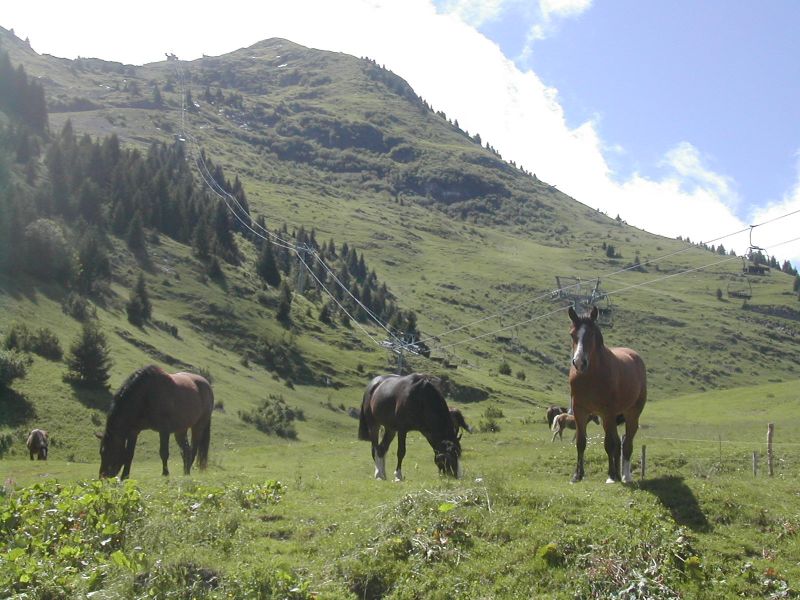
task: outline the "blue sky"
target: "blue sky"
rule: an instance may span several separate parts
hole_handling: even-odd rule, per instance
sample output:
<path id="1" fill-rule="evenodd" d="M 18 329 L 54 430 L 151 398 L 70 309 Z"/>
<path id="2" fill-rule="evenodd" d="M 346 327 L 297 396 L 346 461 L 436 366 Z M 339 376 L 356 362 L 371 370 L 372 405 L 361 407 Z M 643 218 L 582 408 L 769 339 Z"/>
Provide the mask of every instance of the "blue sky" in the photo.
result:
<path id="1" fill-rule="evenodd" d="M 324 0 L 262 1 L 226 0 L 226 11 L 205 0 L 166 2 L 142 0 L 123 19 L 109 16 L 106 1 L 83 0 L 78 11 L 72 2 L 7 2 L 0 14 L 0 24 L 31 40 L 34 50 L 64 57 L 93 56 L 135 64 L 161 60 L 168 51 L 186 60 L 225 53 L 270 37 L 284 37 L 302 45 L 374 58 L 406 79 L 423 98 L 516 162 L 583 203 L 655 233 L 702 242 L 800 209 L 800 40 L 800 2 L 785 0 L 750 1 L 540 0 Z M 800 242 L 781 243 L 800 235 L 800 213 L 755 230 L 753 241 L 778 257 L 800 265 Z M 742 252 L 749 242 L 747 234 L 724 240 L 726 247 Z"/>
<path id="2" fill-rule="evenodd" d="M 660 159 L 672 147 L 685 140 L 699 148 L 711 168 L 735 179 L 737 192 L 747 201 L 737 212 L 746 219 L 748 205 L 779 199 L 795 183 L 797 154 L 800 145 L 800 2 L 683 1 L 655 2 L 618 0 L 592 3 L 581 14 L 559 20 L 544 39 L 529 40 L 530 27 L 542 18 L 524 4 L 511 4 L 496 17 L 477 26 L 523 69 L 533 69 L 548 85 L 556 87 L 569 124 L 573 126 L 593 118 L 600 136 L 624 148 L 624 153 L 608 156 L 621 178 L 637 171 L 654 178 L 663 174 Z"/>

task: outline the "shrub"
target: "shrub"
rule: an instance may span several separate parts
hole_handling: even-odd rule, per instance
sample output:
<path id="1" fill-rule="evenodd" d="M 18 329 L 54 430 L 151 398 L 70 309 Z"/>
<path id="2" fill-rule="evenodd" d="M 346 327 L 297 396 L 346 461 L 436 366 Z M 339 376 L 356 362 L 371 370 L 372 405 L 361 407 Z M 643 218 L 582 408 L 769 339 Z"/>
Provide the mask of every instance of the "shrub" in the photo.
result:
<path id="1" fill-rule="evenodd" d="M 76 259 L 68 244 L 62 228 L 58 223 L 49 219 L 38 219 L 25 228 L 25 253 L 27 270 L 38 277 L 45 280 L 52 279 L 64 285 L 74 278 L 76 271 Z"/>
<path id="2" fill-rule="evenodd" d="M 489 405 L 484 412 L 483 417 L 479 423 L 479 431 L 495 433 L 500 431 L 500 427 L 496 420 L 504 417 L 504 415 L 501 409 Z"/>
<path id="3" fill-rule="evenodd" d="M 521 371 L 517 371 L 515 375 L 517 379 L 519 379 L 521 381 L 525 381 L 526 379 L 526 374 L 524 371 L 520 370 Z"/>
<path id="4" fill-rule="evenodd" d="M 47 328 L 40 328 L 33 332 L 24 324 L 14 323 L 4 339 L 4 347 L 9 350 L 17 350 L 21 352 L 32 352 L 49 359 L 54 360 L 61 360 L 63 353 L 59 340 L 55 333 Z"/>
<path id="5" fill-rule="evenodd" d="M 263 400 L 253 411 L 239 411 L 240 418 L 247 423 L 255 425 L 258 430 L 268 434 L 272 434 L 289 439 L 297 439 L 297 434 L 293 424 L 294 420 L 304 420 L 304 414 L 302 410 L 289 408 L 282 396 L 270 394 L 267 399 Z"/>
<path id="6" fill-rule="evenodd" d="M 14 350 L 0 350 L 0 387 L 6 387 L 15 379 L 21 378 L 25 376 L 27 372 L 27 368 L 31 363 L 30 358 Z"/>
<path id="7" fill-rule="evenodd" d="M 510 375 L 512 371 L 510 366 L 507 361 L 503 360 L 498 369 L 498 372 L 502 375 Z"/>
<path id="8" fill-rule="evenodd" d="M 61 304 L 62 312 L 81 322 L 84 322 L 91 318 L 96 318 L 96 309 L 86 298 L 74 292 L 70 292 L 64 299 Z"/>

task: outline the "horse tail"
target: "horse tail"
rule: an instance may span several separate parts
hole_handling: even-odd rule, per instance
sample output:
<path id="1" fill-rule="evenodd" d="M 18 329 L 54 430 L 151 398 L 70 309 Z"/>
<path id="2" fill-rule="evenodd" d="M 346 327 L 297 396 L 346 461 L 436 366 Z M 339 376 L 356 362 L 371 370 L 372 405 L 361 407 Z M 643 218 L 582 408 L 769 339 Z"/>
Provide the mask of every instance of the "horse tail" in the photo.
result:
<path id="1" fill-rule="evenodd" d="M 368 404 L 375 387 L 372 381 L 365 391 L 362 402 L 359 415 L 359 422 L 358 439 L 362 441 L 369 441 L 371 440 L 367 417 Z"/>
<path id="2" fill-rule="evenodd" d="M 359 418 L 359 422 L 358 439 L 364 441 L 370 441 L 369 428 L 367 422 L 366 416 L 365 412 L 366 402 L 363 402 L 361 408 Z"/>
<path id="3" fill-rule="evenodd" d="M 201 470 L 207 468 L 210 442 L 211 419 L 209 415 L 208 421 L 203 428 L 200 439 L 198 444 L 197 453 L 198 466 Z"/>
<path id="4" fill-rule="evenodd" d="M 206 423 L 203 427 L 197 445 L 197 454 L 198 468 L 203 469 L 207 467 L 210 442 L 210 437 L 211 421 L 215 403 L 213 391 L 210 385 L 207 381 L 203 381 L 199 386 L 201 390 L 201 395 L 208 398 L 209 402 L 209 411 Z"/>

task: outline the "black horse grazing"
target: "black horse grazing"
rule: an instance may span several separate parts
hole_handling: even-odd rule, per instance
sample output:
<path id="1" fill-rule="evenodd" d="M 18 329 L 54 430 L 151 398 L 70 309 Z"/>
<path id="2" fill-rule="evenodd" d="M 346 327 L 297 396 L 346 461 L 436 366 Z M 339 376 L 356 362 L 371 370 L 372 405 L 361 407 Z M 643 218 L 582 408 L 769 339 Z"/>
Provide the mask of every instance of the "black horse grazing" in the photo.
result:
<path id="1" fill-rule="evenodd" d="M 372 445 L 372 454 L 375 464 L 375 479 L 385 479 L 385 456 L 394 437 L 398 435 L 398 459 L 395 475 L 396 482 L 402 480 L 401 464 L 406 452 L 406 436 L 408 431 L 420 431 L 434 450 L 435 456 L 434 460 L 441 473 L 457 477 L 461 476 L 460 457 L 461 449 L 446 402 L 438 387 L 431 376 L 415 373 L 404 376 L 392 375 L 375 377 L 368 385 L 365 391 L 361 408 L 358 436 L 360 440 L 370 441 Z M 381 426 L 385 429 L 382 440 L 378 440 Z"/>
<path id="2" fill-rule="evenodd" d="M 135 371 L 123 384 L 113 399 L 107 421 L 105 433 L 96 435 L 101 439 L 100 452 L 101 456 L 100 477 L 115 477 L 122 468 L 122 479 L 128 478 L 138 436 L 141 431 L 147 429 L 158 431 L 160 436 L 160 455 L 163 463 L 162 474 L 168 476 L 169 436 L 173 432 L 180 447 L 184 465 L 184 473 L 188 475 L 196 455 L 201 469 L 206 468 L 210 439 L 211 417 L 214 405 L 213 393 L 209 382 L 201 376 L 189 373 L 168 374 L 158 366 L 151 365 Z M 187 439 L 187 431 L 191 428 L 191 445 Z"/>
<path id="3" fill-rule="evenodd" d="M 558 415 L 568 413 L 569 411 L 568 407 L 563 407 L 552 405 L 546 410 L 546 416 L 549 428 L 552 429 L 554 420 Z"/>
<path id="4" fill-rule="evenodd" d="M 30 456 L 30 460 L 33 460 L 35 454 L 37 456 L 37 460 L 47 460 L 48 455 L 49 439 L 48 432 L 41 429 L 33 429 L 27 439 L 26 443 Z"/>
<path id="5" fill-rule="evenodd" d="M 473 432 L 473 429 L 467 424 L 463 415 L 458 408 L 450 408 L 449 410 L 450 416 L 459 442 L 462 434 L 458 431 L 462 428 L 471 433 Z"/>
<path id="6" fill-rule="evenodd" d="M 569 378 L 577 438 L 577 466 L 571 481 L 580 481 L 584 475 L 584 453 L 586 445 L 586 424 L 590 414 L 600 415 L 605 433 L 605 447 L 609 464 L 607 482 L 612 483 L 621 480 L 626 483 L 632 481 L 631 469 L 632 443 L 638 428 L 639 418 L 647 399 L 647 382 L 645 365 L 639 354 L 632 349 L 622 347 L 610 348 L 605 346 L 600 328 L 596 322 L 598 314 L 597 306 L 593 308 L 588 316 L 579 316 L 571 306 L 568 311 L 572 324 L 570 332 L 573 351 Z M 621 414 L 624 418 L 626 430 L 621 443 L 617 431 L 617 423 Z"/>

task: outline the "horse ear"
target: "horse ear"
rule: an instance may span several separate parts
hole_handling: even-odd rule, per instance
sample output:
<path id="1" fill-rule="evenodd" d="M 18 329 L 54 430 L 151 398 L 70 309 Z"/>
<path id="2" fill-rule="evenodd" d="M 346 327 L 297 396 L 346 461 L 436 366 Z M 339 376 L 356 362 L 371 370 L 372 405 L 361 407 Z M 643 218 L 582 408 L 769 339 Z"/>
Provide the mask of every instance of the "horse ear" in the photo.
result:
<path id="1" fill-rule="evenodd" d="M 593 306 L 590 315 L 590 317 L 593 322 L 597 320 L 598 314 L 598 310 L 597 306 Z"/>
<path id="2" fill-rule="evenodd" d="M 570 318 L 573 323 L 577 324 L 577 323 L 579 319 L 577 314 L 572 306 L 570 306 L 568 310 L 568 313 Z"/>

